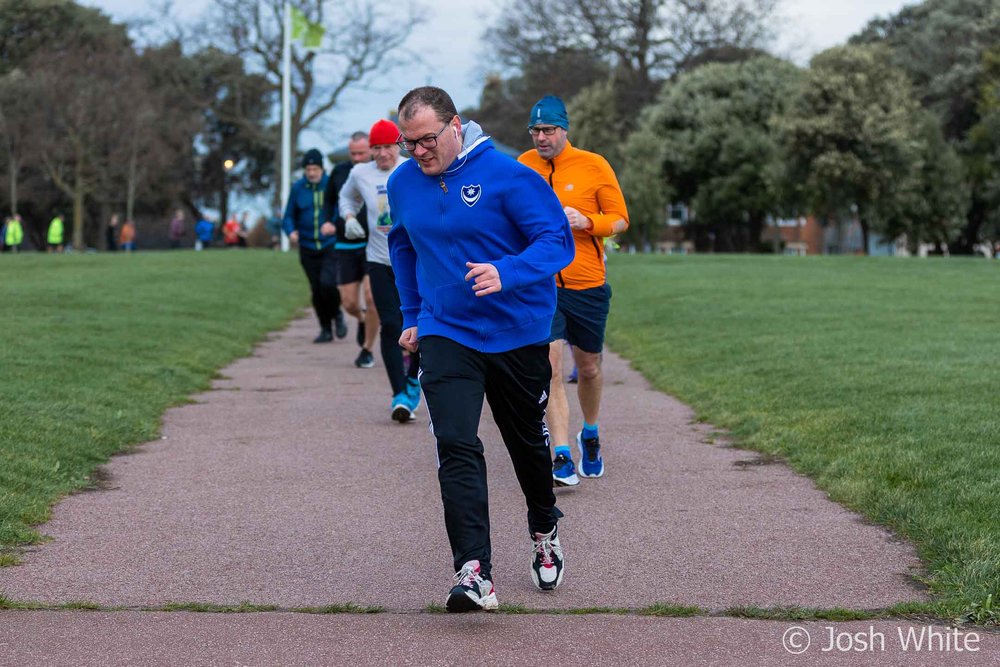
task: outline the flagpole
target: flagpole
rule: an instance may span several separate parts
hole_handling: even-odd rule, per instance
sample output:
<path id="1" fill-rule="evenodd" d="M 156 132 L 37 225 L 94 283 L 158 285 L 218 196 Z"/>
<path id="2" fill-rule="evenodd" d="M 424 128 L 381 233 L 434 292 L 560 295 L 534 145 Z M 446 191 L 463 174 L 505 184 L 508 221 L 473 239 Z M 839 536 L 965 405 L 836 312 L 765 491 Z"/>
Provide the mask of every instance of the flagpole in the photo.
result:
<path id="1" fill-rule="evenodd" d="M 284 4 L 282 87 L 282 115 L 281 138 L 281 170 L 280 181 L 281 185 L 280 206 L 286 206 L 290 190 L 291 160 L 290 103 L 291 51 L 291 13 L 290 4 L 287 0 Z M 281 250 L 287 252 L 290 247 L 289 237 L 282 230 L 281 243 Z"/>

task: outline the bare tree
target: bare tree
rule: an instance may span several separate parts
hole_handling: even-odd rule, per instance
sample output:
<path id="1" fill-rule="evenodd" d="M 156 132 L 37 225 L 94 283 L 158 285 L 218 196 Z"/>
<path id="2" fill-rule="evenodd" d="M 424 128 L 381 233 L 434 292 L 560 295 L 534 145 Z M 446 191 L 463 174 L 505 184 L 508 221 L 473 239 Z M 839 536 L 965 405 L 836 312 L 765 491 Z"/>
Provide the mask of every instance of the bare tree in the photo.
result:
<path id="1" fill-rule="evenodd" d="M 297 145 L 299 134 L 336 106 L 344 92 L 350 88 L 367 86 L 374 72 L 382 74 L 404 63 L 411 62 L 417 57 L 402 48 L 414 27 L 422 22 L 421 7 L 412 0 L 387 5 L 370 0 L 350 0 L 346 3 L 326 0 L 293 0 L 292 5 L 302 11 L 309 20 L 323 25 L 327 33 L 319 50 L 303 52 L 293 48 L 291 94 L 291 135 L 293 147 Z M 215 0 L 211 18 L 211 34 L 224 36 L 214 45 L 245 58 L 251 71 L 263 71 L 276 92 L 280 90 L 282 69 L 283 19 L 284 0 Z"/>
<path id="2" fill-rule="evenodd" d="M 758 48 L 773 38 L 775 10 L 780 0 L 508 0 L 506 10 L 487 36 L 503 64 L 519 71 L 540 55 L 565 50 L 590 52 L 608 61 L 629 85 L 652 93 L 655 80 L 666 78 L 704 60 L 707 53 Z"/>
<path id="3" fill-rule="evenodd" d="M 43 140 L 39 142 L 41 162 L 51 182 L 72 200 L 72 244 L 79 249 L 85 245 L 84 218 L 86 199 L 97 192 L 103 176 L 109 168 L 110 146 L 121 140 L 123 113 L 115 104 L 119 83 L 133 77 L 134 60 L 131 51 L 113 49 L 96 50 L 88 46 L 68 47 L 54 53 L 39 53 L 32 63 L 36 79 L 45 92 Z"/>
<path id="4" fill-rule="evenodd" d="M 0 78 L 0 141 L 6 154 L 10 207 L 11 215 L 18 213 L 19 179 L 32 143 L 37 140 L 37 118 L 39 99 L 36 83 L 20 69 L 15 69 Z"/>

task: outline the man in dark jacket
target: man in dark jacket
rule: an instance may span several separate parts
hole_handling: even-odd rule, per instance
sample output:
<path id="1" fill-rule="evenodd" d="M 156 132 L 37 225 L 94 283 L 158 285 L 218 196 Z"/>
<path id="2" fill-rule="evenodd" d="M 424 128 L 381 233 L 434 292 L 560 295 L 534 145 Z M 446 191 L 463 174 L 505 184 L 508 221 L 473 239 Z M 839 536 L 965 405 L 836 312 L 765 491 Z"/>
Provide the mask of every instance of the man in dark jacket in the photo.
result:
<path id="1" fill-rule="evenodd" d="M 333 325 L 336 320 L 338 339 L 347 336 L 347 329 L 340 307 L 340 299 L 336 284 L 337 271 L 335 249 L 336 239 L 335 204 L 327 202 L 325 195 L 328 183 L 328 178 L 323 168 L 323 155 L 315 148 L 306 152 L 302 162 L 304 177 L 293 184 L 285 210 L 283 228 L 291 241 L 299 245 L 300 261 L 310 283 L 313 306 L 322 329 L 313 342 L 322 343 L 333 341 Z"/>

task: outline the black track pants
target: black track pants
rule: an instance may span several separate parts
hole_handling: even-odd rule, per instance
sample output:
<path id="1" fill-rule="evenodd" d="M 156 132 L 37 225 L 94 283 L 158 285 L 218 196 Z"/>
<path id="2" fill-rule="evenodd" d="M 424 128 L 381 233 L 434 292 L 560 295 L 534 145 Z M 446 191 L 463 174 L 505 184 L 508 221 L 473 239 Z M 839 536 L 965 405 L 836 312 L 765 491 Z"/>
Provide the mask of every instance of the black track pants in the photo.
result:
<path id="1" fill-rule="evenodd" d="M 468 560 L 479 560 L 484 577 L 491 577 L 491 550 L 486 465 L 478 430 L 485 395 L 510 456 L 527 505 L 529 532 L 550 532 L 562 515 L 555 505 L 547 429 L 544 424 L 551 374 L 547 344 L 528 346 L 502 353 L 481 353 L 442 337 L 430 336 L 421 339 L 421 383 L 437 443 L 438 469 L 446 525 L 456 572 Z"/>
<path id="2" fill-rule="evenodd" d="M 336 282 L 337 272 L 336 254 L 332 246 L 324 250 L 314 250 L 300 247 L 300 262 L 309 281 L 311 289 L 313 306 L 322 329 L 328 331 L 332 330 L 333 320 L 340 308 L 340 297 Z"/>
<path id="3" fill-rule="evenodd" d="M 374 262 L 368 262 L 368 272 L 372 294 L 380 320 L 380 348 L 383 361 L 394 396 L 405 391 L 407 375 L 404 369 L 403 351 L 399 344 L 403 322 L 400 299 L 396 285 L 394 272 L 390 266 Z M 411 357 L 409 376 L 416 377 L 419 369 L 419 355 Z"/>

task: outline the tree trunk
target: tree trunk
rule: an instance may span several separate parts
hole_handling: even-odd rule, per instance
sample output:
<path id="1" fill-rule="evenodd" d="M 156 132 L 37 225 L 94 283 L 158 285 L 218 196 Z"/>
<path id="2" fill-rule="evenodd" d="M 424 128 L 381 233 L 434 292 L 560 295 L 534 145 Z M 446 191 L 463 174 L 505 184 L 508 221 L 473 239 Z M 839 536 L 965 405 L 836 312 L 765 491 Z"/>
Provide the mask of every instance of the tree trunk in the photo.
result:
<path id="1" fill-rule="evenodd" d="M 135 195 L 137 188 L 137 146 L 135 141 L 133 141 L 129 164 L 128 175 L 126 209 L 126 220 L 134 220 L 134 216 Z"/>
<path id="2" fill-rule="evenodd" d="M 858 220 L 862 233 L 862 245 L 863 255 L 868 256 L 869 254 L 869 238 L 870 232 L 868 223 L 860 214 Z"/>
<path id="3" fill-rule="evenodd" d="M 84 197 L 85 191 L 79 175 L 75 183 L 75 187 L 73 193 L 73 248 L 77 251 L 85 250 L 83 225 L 84 221 Z"/>
<path id="4" fill-rule="evenodd" d="M 17 215 L 18 211 L 18 167 L 17 162 L 12 151 L 9 155 L 9 165 L 10 181 L 9 185 L 10 205 L 11 215 Z"/>
<path id="5" fill-rule="evenodd" d="M 219 207 L 220 213 L 219 228 L 220 230 L 229 217 L 228 204 L 228 195 L 229 191 L 228 184 L 228 174 L 224 174 L 219 194 Z"/>
<path id="6" fill-rule="evenodd" d="M 274 172 L 277 177 L 274 181 L 274 187 L 272 195 L 272 209 L 283 210 L 286 202 L 280 201 L 281 195 L 281 187 L 282 179 L 285 177 L 282 173 L 282 157 L 280 148 L 275 154 L 274 163 L 275 161 Z M 292 160 L 294 160 L 294 151 L 292 151 Z"/>

